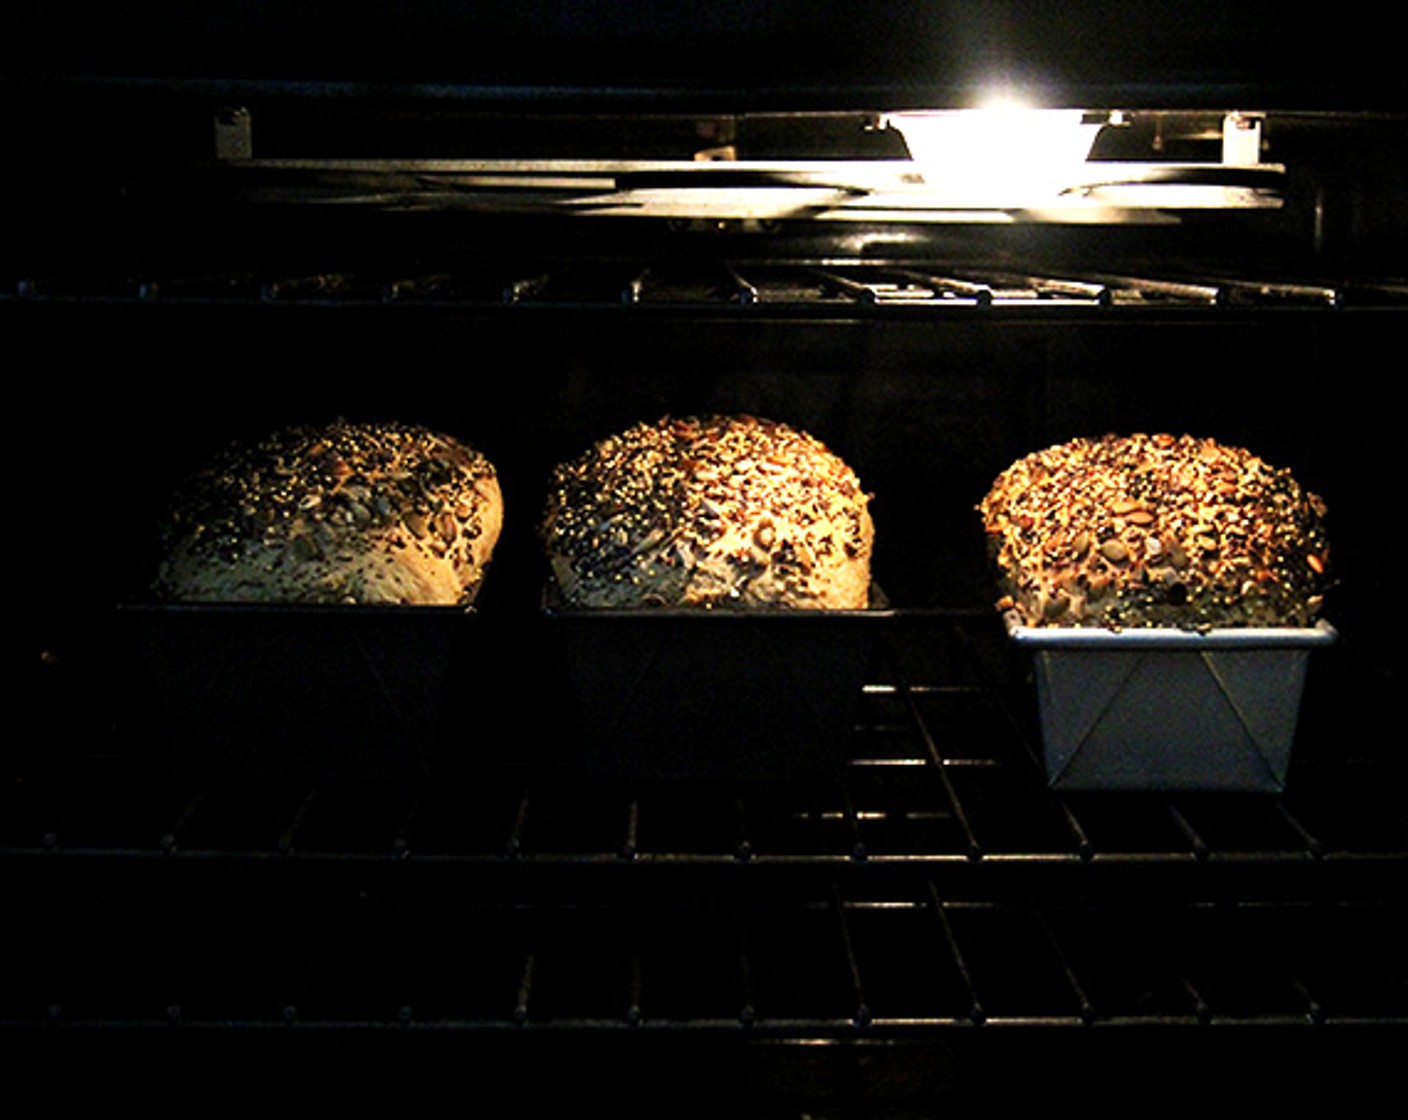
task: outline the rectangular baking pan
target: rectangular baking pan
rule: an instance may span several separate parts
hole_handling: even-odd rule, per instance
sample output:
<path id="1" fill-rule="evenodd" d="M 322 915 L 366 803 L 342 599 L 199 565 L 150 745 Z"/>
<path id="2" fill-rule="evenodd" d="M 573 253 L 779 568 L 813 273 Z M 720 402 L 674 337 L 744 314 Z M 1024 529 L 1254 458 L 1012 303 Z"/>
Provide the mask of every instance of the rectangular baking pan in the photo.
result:
<path id="1" fill-rule="evenodd" d="M 1310 652 L 1333 643 L 1338 635 L 1327 621 L 1306 629 L 1225 629 L 1203 634 L 1175 629 L 1133 629 L 1119 632 L 1090 628 L 1029 628 L 1008 617 L 1008 633 L 1018 647 L 1033 652 L 1044 759 L 1050 787 L 1068 790 L 1221 791 L 1278 792 L 1284 789 Z"/>
<path id="2" fill-rule="evenodd" d="M 877 591 L 870 600 L 883 605 L 857 611 L 656 609 L 570 610 L 545 599 L 544 612 L 561 645 L 584 763 L 592 776 L 619 780 L 789 783 L 832 779 L 844 771 L 857 712 L 879 627 L 893 615 Z"/>
<path id="3" fill-rule="evenodd" d="M 375 777 L 423 774 L 441 734 L 449 674 L 464 658 L 476 616 L 462 607 L 128 603 L 118 606 L 148 683 L 148 717 L 163 756 L 179 767 L 222 774 Z"/>

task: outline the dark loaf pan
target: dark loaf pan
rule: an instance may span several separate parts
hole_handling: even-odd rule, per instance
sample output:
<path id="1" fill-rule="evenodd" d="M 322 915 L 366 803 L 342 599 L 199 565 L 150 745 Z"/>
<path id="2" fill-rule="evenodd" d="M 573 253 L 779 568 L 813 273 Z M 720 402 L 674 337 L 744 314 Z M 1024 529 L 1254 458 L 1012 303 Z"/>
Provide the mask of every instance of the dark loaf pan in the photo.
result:
<path id="1" fill-rule="evenodd" d="M 440 736 L 451 668 L 466 658 L 477 616 L 462 607 L 136 603 L 119 606 L 149 685 L 151 721 L 163 754 L 178 767 L 221 774 L 362 777 L 412 776 L 424 773 Z"/>
<path id="2" fill-rule="evenodd" d="M 845 770 L 858 707 L 879 627 L 893 615 L 878 592 L 872 591 L 873 608 L 852 611 L 688 609 L 579 610 L 562 608 L 545 598 L 544 613 L 561 644 L 585 766 L 594 777 L 617 780 L 788 783 L 832 779 Z"/>

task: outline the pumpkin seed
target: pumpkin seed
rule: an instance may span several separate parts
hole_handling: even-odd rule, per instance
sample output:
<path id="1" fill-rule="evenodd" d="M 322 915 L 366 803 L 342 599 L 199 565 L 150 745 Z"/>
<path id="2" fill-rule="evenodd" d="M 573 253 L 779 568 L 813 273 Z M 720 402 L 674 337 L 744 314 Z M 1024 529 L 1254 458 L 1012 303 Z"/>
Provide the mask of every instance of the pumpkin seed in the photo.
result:
<path id="1" fill-rule="evenodd" d="M 1051 621 L 1061 617 L 1070 607 L 1071 600 L 1065 593 L 1060 593 L 1046 599 L 1042 605 L 1042 614 L 1046 620 Z"/>
<path id="2" fill-rule="evenodd" d="M 1112 563 L 1123 564 L 1128 560 L 1129 554 L 1128 549 L 1121 540 L 1111 539 L 1101 544 L 1100 551 L 1104 558 Z"/>

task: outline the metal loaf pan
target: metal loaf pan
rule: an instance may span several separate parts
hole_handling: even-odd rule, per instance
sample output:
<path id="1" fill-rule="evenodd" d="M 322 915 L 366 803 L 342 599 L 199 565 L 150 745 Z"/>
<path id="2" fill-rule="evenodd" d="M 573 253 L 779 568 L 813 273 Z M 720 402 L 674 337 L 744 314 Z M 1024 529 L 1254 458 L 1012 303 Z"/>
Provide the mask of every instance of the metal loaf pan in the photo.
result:
<path id="1" fill-rule="evenodd" d="M 1278 792 L 1284 788 L 1310 652 L 1335 641 L 1337 632 L 1325 621 L 1310 629 L 1225 629 L 1204 634 L 1174 629 L 1106 630 L 1074 628 L 1027 628 L 1008 616 L 1008 632 L 1018 647 L 1033 651 L 1045 764 L 1051 788 L 1070 790 L 1219 791 Z"/>
<path id="2" fill-rule="evenodd" d="M 545 615 L 559 638 L 586 768 L 594 777 L 639 781 L 805 782 L 835 778 L 845 769 L 858 707 L 879 626 L 894 613 L 883 605 L 855 611 L 654 609 L 578 610 L 557 607 L 547 600 Z M 884 603 L 876 592 L 871 603 Z"/>
<path id="3" fill-rule="evenodd" d="M 440 734 L 448 679 L 453 666 L 463 655 L 476 616 L 462 607 L 346 606 L 140 603 L 120 605 L 150 688 L 150 720 L 163 752 L 180 768 L 223 774 L 364 777 L 412 776 L 424 772 Z"/>

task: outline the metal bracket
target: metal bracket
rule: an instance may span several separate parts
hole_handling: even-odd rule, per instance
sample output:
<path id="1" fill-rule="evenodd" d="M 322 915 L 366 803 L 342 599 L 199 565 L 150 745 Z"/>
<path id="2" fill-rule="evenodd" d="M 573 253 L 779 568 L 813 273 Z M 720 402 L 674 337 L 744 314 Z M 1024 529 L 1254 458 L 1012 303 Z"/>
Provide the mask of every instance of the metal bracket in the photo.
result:
<path id="1" fill-rule="evenodd" d="M 217 160 L 247 160 L 253 157 L 251 116 L 248 108 L 238 107 L 217 110 L 214 121 L 215 156 Z"/>
<path id="2" fill-rule="evenodd" d="M 1224 116 L 1222 128 L 1222 163 L 1226 166 L 1255 166 L 1261 163 L 1262 117 L 1233 112 Z"/>

